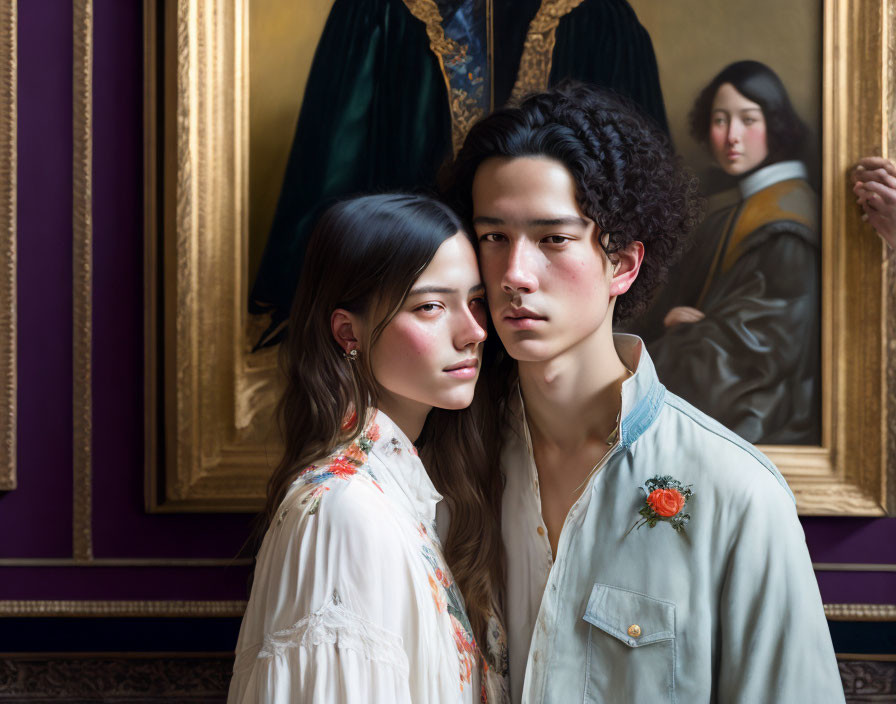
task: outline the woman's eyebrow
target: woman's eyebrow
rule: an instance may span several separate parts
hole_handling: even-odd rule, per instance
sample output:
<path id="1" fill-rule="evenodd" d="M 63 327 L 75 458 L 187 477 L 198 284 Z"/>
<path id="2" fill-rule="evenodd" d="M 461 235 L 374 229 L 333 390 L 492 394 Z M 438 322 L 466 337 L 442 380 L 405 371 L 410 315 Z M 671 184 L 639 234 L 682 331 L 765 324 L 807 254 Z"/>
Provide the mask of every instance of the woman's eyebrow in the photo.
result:
<path id="1" fill-rule="evenodd" d="M 423 286 L 412 289 L 408 294 L 409 297 L 415 295 L 434 294 L 432 293 L 449 295 L 452 294 L 456 294 L 460 291 L 456 288 L 442 287 L 433 285 L 431 286 Z M 470 288 L 468 293 L 474 293 L 485 289 L 484 284 L 479 284 Z"/>

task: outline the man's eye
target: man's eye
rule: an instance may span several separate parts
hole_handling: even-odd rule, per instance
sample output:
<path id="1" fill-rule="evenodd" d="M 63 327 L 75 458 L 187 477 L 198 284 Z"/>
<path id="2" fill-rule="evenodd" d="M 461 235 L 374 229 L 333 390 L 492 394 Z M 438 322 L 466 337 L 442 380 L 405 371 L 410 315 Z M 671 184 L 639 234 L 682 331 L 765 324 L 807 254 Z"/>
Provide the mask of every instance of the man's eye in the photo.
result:
<path id="1" fill-rule="evenodd" d="M 545 238 L 541 241 L 547 244 L 552 244 L 556 245 L 559 244 L 563 244 L 569 240 L 569 238 L 565 236 L 559 235 L 552 235 Z"/>
<path id="2" fill-rule="evenodd" d="M 486 233 L 480 237 L 480 242 L 500 242 L 506 240 L 506 238 L 503 234 L 497 233 Z"/>

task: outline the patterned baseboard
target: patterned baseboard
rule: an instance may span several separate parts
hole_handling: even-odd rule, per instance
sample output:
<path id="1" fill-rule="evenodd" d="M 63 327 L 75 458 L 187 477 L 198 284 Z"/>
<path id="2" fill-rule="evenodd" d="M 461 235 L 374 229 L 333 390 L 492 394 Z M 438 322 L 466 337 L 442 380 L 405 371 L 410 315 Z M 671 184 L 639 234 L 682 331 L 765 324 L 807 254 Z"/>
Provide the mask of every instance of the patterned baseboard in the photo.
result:
<path id="1" fill-rule="evenodd" d="M 889 702 L 896 702 L 896 661 L 840 660 L 839 667 L 848 704 L 867 704 Z"/>
<path id="2" fill-rule="evenodd" d="M 39 703 L 111 702 L 153 704 L 180 702 L 187 704 L 217 704 L 225 701 L 232 661 L 229 657 L 177 656 L 56 656 L 36 655 L 0 657 L 0 702 Z M 896 701 L 896 661 L 841 660 L 839 665 L 848 704 L 877 704 Z"/>
<path id="3" fill-rule="evenodd" d="M 0 702 L 25 702 L 32 704 L 39 702 L 67 703 L 82 702 L 139 702 L 146 704 L 181 702 L 192 704 L 218 704 L 225 701 L 233 661 L 228 657 L 200 657 L 154 656 L 124 657 L 113 655 L 101 657 L 64 655 L 56 657 L 37 655 L 33 657 L 17 656 L 0 658 Z"/>

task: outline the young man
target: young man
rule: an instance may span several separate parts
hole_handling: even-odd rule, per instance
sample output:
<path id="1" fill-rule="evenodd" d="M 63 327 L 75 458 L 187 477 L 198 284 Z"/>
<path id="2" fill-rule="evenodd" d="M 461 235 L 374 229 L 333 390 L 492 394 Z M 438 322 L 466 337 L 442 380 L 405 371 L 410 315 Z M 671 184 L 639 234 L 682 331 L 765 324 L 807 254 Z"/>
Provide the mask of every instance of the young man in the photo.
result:
<path id="1" fill-rule="evenodd" d="M 640 312 L 696 220 L 694 185 L 670 154 L 666 141 L 631 109 L 610 95 L 570 84 L 491 115 L 472 129 L 450 173 L 448 193 L 475 228 L 492 319 L 507 356 L 495 368 L 505 429 L 500 463 L 506 478 L 502 522 L 507 555 L 506 616 L 513 702 L 795 702 L 843 702 L 842 688 L 820 598 L 791 493 L 777 469 L 753 447 L 663 388 L 639 338 L 612 334 L 612 322 Z"/>

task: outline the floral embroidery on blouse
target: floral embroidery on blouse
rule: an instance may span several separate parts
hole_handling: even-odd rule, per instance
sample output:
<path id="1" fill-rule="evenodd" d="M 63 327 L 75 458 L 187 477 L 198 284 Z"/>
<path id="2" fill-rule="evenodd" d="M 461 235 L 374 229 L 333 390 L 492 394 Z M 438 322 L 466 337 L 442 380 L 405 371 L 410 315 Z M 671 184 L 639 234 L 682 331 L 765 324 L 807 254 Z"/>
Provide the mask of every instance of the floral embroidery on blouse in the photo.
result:
<path id="1" fill-rule="evenodd" d="M 326 482 L 335 478 L 346 480 L 358 473 L 362 468 L 375 486 L 382 492 L 383 491 L 376 477 L 367 465 L 369 452 L 380 435 L 380 429 L 376 423 L 371 423 L 347 448 L 341 449 L 329 459 L 328 463 L 323 465 L 311 465 L 300 472 L 299 476 L 302 481 L 313 487 L 301 501 L 301 506 L 307 507 L 310 515 L 316 514 L 319 509 L 321 497 L 330 489 Z"/>
<path id="2" fill-rule="evenodd" d="M 437 552 L 428 544 L 431 540 L 425 526 L 421 523 L 417 531 L 426 540 L 421 549 L 422 553 L 428 564 L 428 578 L 433 598 L 438 610 L 443 613 L 447 611 L 451 624 L 459 661 L 460 689 L 471 682 L 473 668 L 477 654 L 477 646 L 472 633 L 472 628 L 466 613 L 462 597 L 445 564 Z"/>

